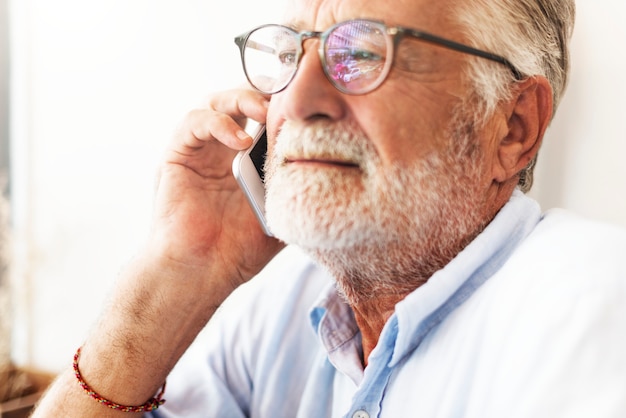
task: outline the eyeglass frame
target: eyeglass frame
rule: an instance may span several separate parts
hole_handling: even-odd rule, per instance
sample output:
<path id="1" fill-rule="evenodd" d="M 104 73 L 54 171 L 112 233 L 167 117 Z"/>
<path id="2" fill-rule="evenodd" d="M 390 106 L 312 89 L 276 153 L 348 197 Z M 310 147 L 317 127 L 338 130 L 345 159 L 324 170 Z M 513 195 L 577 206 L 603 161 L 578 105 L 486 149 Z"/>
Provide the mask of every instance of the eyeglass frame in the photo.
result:
<path id="1" fill-rule="evenodd" d="M 267 24 L 259 26 L 234 38 L 234 42 L 239 47 L 241 63 L 248 82 L 254 88 L 264 94 L 275 94 L 284 90 L 293 80 L 299 68 L 300 62 L 304 52 L 303 47 L 303 41 L 317 37 L 320 41 L 318 53 L 325 75 L 332 85 L 343 93 L 353 95 L 367 94 L 379 88 L 387 78 L 394 63 L 396 50 L 401 40 L 407 36 L 416 39 L 452 50 L 482 58 L 499 63 L 509 68 L 517 82 L 525 77 L 510 61 L 502 56 L 473 47 L 416 29 L 400 26 L 388 26 L 382 21 L 370 19 L 351 19 L 334 24 L 324 31 L 297 31 L 287 26 L 279 24 Z M 385 58 L 385 66 L 381 72 L 380 81 L 375 82 L 373 87 L 366 89 L 362 92 L 354 92 L 337 85 L 333 80 L 327 69 L 327 62 L 324 47 L 329 35 L 339 26 L 359 21 L 381 25 L 385 30 L 385 34 L 391 38 L 392 47 Z M 270 26 L 275 26 L 284 28 L 294 33 L 295 37 L 298 41 L 297 59 L 294 72 L 282 87 L 276 91 L 267 92 L 260 89 L 251 81 L 246 68 L 244 53 L 247 42 L 251 34 L 257 30 Z"/>

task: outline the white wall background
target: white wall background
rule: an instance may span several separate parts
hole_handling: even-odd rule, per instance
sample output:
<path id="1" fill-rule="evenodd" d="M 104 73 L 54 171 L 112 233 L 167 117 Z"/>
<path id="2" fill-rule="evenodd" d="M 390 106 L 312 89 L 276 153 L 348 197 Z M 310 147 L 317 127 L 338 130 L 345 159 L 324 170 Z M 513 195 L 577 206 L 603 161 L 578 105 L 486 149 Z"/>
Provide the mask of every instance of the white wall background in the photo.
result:
<path id="1" fill-rule="evenodd" d="M 106 0 L 14 0 L 10 2 L 13 82 L 12 117 L 13 210 L 16 250 L 13 277 L 16 285 L 15 306 L 14 356 L 17 363 L 54 371 L 67 364 L 75 347 L 79 345 L 122 265 L 132 256 L 147 232 L 156 166 L 165 143 L 186 112 L 203 101 L 209 92 L 242 84 L 243 75 L 233 37 L 256 25 L 275 20 L 282 1 L 232 0 L 228 2 L 209 0 Z"/>
<path id="2" fill-rule="evenodd" d="M 13 206 L 16 252 L 13 270 L 15 311 L 14 356 L 17 363 L 55 372 L 67 364 L 94 319 L 120 268 L 133 254 L 147 232 L 155 170 L 162 149 L 179 120 L 209 92 L 239 85 L 243 78 L 233 37 L 257 24 L 280 20 L 283 0 L 233 0 L 227 3 L 210 0 L 99 0 L 11 0 L 10 5 L 12 44 L 12 122 Z M 547 138 L 538 169 L 534 194 L 545 207 L 560 206 L 604 220 L 626 225 L 626 165 L 621 163 L 626 153 L 626 135 L 622 127 L 626 117 L 626 48 L 622 45 L 626 35 L 626 4 L 621 0 L 578 0 L 578 21 L 573 44 L 574 61 L 570 88 Z"/>
<path id="3" fill-rule="evenodd" d="M 572 67 L 570 83 L 565 98 L 549 131 L 540 155 L 536 187 L 532 193 L 546 208 L 557 206 L 568 208 L 585 215 L 620 224 L 626 225 L 626 132 L 624 128 L 626 121 L 626 48 L 623 43 L 626 38 L 626 3 L 622 0 L 577 0 L 577 22 L 572 42 Z"/>

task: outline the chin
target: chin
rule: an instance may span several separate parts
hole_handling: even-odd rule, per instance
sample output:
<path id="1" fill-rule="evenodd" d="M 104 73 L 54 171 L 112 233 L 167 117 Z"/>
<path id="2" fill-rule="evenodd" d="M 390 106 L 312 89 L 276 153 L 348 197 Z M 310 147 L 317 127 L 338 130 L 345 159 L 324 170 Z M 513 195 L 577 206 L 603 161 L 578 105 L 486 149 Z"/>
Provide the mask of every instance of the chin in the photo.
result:
<path id="1" fill-rule="evenodd" d="M 267 181 L 266 216 L 270 227 L 274 235 L 288 244 L 294 244 L 306 249 L 316 249 L 335 250 L 353 247 L 373 238 L 371 221 L 373 208 L 368 199 L 364 198 L 365 192 L 363 181 L 358 175 L 347 176 L 339 170 L 303 170 L 287 168 L 276 171 Z"/>

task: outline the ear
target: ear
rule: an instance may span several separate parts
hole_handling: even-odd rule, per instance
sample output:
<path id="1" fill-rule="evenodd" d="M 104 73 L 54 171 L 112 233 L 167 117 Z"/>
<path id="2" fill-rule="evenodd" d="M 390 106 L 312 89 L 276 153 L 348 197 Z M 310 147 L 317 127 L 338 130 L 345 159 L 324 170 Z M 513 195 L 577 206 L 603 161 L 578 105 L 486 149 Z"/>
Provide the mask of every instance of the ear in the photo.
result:
<path id="1" fill-rule="evenodd" d="M 505 182 L 518 174 L 536 155 L 540 147 L 543 137 L 551 118 L 553 105 L 552 94 L 552 89 L 547 79 L 541 76 L 534 76 L 517 84 L 514 98 L 509 102 L 507 111 L 508 117 L 505 135 L 498 144 L 498 160 L 494 168 L 494 179 L 499 182 Z"/>

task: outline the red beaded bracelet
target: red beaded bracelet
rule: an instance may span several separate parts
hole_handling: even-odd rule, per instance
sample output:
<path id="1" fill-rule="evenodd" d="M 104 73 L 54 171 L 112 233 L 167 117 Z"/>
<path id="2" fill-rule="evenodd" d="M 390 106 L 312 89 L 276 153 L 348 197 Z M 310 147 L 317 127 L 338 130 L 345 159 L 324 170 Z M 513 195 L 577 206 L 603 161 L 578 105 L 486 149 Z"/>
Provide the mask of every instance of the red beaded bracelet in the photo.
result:
<path id="1" fill-rule="evenodd" d="M 78 363 L 81 351 L 80 346 L 74 356 L 73 367 L 77 381 L 87 394 L 101 404 L 115 410 L 118 410 L 122 412 L 143 412 L 152 411 L 156 409 L 160 406 L 166 402 L 162 397 L 165 391 L 166 383 L 164 383 L 156 397 L 152 398 L 142 405 L 136 406 L 127 406 L 115 403 L 102 397 L 91 388 L 84 380 L 79 370 Z"/>

